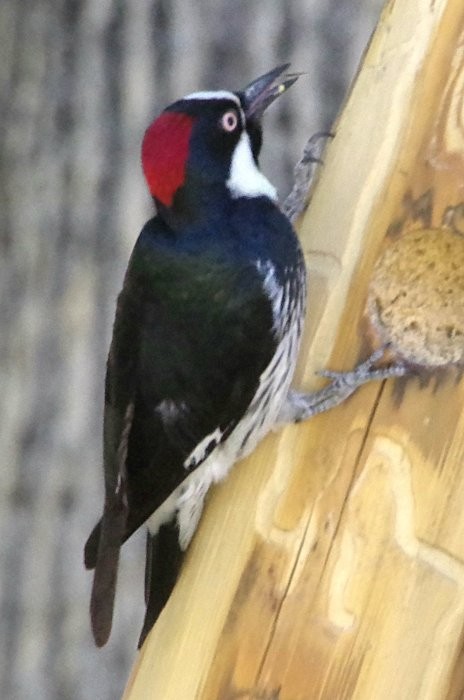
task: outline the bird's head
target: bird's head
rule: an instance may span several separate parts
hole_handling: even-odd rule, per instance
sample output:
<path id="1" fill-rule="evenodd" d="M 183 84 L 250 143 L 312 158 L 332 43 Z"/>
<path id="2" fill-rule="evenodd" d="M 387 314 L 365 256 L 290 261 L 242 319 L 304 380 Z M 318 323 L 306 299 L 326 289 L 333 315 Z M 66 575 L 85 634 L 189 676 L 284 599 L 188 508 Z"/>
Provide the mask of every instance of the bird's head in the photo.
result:
<path id="1" fill-rule="evenodd" d="M 261 119 L 265 109 L 297 79 L 297 75 L 285 75 L 278 80 L 290 65 L 280 66 L 251 82 L 244 90 L 237 92 L 222 91 L 193 93 L 177 101 L 165 109 L 146 131 L 142 146 L 142 165 L 149 189 L 160 211 L 187 211 L 208 201 L 216 195 L 221 196 L 225 193 L 233 198 L 263 196 L 276 199 L 275 189 L 258 169 L 258 158 L 262 141 Z"/>

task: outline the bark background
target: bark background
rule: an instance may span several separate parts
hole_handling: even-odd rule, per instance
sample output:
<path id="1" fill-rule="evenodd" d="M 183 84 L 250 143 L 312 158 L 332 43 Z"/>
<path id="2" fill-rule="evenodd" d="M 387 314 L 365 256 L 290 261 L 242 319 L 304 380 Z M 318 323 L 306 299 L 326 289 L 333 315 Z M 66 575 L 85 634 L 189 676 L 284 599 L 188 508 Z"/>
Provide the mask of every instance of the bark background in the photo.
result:
<path id="1" fill-rule="evenodd" d="M 2 138 L 0 162 L 0 533 L 0 697 L 9 700 L 111 700 L 120 696 L 132 661 L 142 619 L 144 538 L 140 534 L 124 549 L 113 632 L 108 646 L 99 652 L 93 645 L 88 624 L 88 602 L 91 577 L 82 566 L 82 546 L 101 509 L 100 441 L 105 360 L 117 294 L 130 250 L 151 209 L 139 165 L 139 148 L 144 129 L 162 107 L 185 93 L 199 89 L 238 88 L 279 63 L 291 60 L 293 69 L 309 73 L 267 115 L 262 168 L 284 196 L 290 187 L 292 169 L 309 134 L 330 128 L 380 10 L 381 0 L 140 0 L 130 3 L 119 0 L 2 0 L 0 7 L 0 101 Z"/>

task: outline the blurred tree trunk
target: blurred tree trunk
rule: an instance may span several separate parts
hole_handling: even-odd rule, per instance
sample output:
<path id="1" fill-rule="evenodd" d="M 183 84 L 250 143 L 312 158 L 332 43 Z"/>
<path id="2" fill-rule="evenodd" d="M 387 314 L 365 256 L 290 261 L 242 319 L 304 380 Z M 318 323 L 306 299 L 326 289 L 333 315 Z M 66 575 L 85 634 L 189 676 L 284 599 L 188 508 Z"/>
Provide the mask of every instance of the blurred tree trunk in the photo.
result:
<path id="1" fill-rule="evenodd" d="M 131 246 L 151 209 L 139 168 L 139 147 L 144 128 L 163 106 L 184 93 L 201 88 L 238 87 L 284 60 L 308 74 L 268 116 L 264 168 L 283 193 L 289 188 L 292 165 L 310 132 L 329 127 L 375 19 L 379 2 L 292 0 L 200 0 L 193 4 L 178 0 L 92 2 L 88 0 L 28 1 L 2 0 L 0 7 L 0 95 L 2 112 L 0 324 L 1 419 L 0 424 L 0 514 L 2 538 L 0 553 L 1 634 L 0 639 L 0 697 L 15 700 L 113 698 L 120 695 L 134 651 L 142 615 L 143 549 L 131 543 L 123 557 L 114 630 L 108 647 L 99 652 L 93 647 L 88 624 L 89 577 L 82 568 L 82 545 L 101 508 L 100 439 L 104 367 L 116 295 Z"/>

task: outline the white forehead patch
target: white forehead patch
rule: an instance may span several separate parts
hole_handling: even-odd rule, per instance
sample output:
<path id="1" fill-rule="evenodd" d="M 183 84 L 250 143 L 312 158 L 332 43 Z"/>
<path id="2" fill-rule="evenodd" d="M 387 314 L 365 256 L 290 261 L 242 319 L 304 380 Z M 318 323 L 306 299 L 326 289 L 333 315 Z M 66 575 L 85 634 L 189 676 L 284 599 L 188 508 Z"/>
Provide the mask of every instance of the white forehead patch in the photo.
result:
<path id="1" fill-rule="evenodd" d="M 238 97 L 233 93 L 228 91 L 221 90 L 219 91 L 204 91 L 192 93 L 182 98 L 186 100 L 209 100 L 213 99 L 224 100 L 230 100 L 236 103 L 239 108 L 241 107 L 240 101 Z"/>
<path id="2" fill-rule="evenodd" d="M 231 162 L 229 179 L 225 182 L 233 198 L 244 197 L 252 197 L 265 196 L 273 200 L 277 200 L 277 193 L 275 188 L 260 171 L 256 165 L 252 154 L 250 140 L 247 132 L 243 131 L 237 144 L 234 151 Z"/>

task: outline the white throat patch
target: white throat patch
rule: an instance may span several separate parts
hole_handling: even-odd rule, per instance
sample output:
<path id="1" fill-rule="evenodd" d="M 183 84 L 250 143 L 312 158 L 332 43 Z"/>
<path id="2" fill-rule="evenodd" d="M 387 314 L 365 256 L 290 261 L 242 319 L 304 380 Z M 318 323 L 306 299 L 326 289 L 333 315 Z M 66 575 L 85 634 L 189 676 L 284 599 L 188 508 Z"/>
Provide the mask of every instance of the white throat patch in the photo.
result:
<path id="1" fill-rule="evenodd" d="M 277 198 L 277 193 L 274 187 L 260 171 L 256 165 L 252 154 L 250 140 L 247 132 L 243 131 L 233 153 L 230 169 L 230 174 L 226 184 L 233 198 L 244 197 L 251 197 L 265 196 L 275 201 Z"/>

